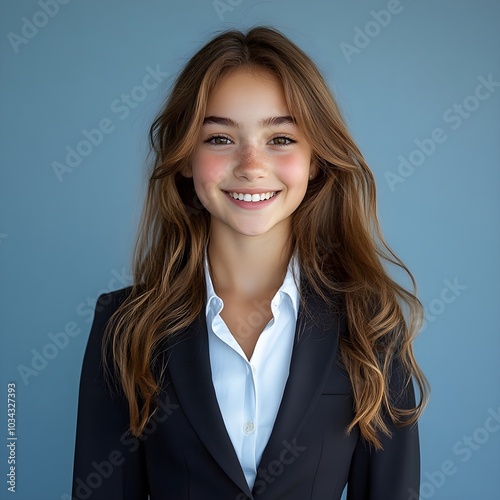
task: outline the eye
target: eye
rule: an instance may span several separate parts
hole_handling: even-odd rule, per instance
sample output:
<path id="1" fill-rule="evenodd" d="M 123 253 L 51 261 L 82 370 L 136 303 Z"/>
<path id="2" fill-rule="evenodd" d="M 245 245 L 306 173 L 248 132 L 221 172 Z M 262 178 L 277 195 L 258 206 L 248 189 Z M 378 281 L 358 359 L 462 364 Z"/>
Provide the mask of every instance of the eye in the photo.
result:
<path id="1" fill-rule="evenodd" d="M 295 143 L 296 141 L 286 136 L 279 136 L 272 139 L 271 139 L 270 143 L 274 143 L 271 145 L 282 146 L 286 146 Z"/>
<path id="2" fill-rule="evenodd" d="M 205 140 L 205 143 L 211 144 L 217 146 L 229 145 L 232 141 L 229 137 L 221 135 L 214 135 L 209 137 L 209 138 Z"/>

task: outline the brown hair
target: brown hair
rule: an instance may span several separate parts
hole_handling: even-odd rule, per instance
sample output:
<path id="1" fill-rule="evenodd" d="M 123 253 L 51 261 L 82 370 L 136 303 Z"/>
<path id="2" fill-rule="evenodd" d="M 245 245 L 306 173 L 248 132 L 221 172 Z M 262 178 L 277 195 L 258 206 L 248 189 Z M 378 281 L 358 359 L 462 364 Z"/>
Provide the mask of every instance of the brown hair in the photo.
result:
<path id="1" fill-rule="evenodd" d="M 387 413 L 394 423 L 404 425 L 415 423 L 427 401 L 428 383 L 413 357 L 412 342 L 422 322 L 423 309 L 416 295 L 416 286 L 412 274 L 384 241 L 377 218 L 375 181 L 373 175 L 348 131 L 334 98 L 314 63 L 300 48 L 276 30 L 258 26 L 245 33 L 234 30 L 223 32 L 202 47 L 190 60 L 177 78 L 166 104 L 155 119 L 150 130 L 152 162 L 147 193 L 133 258 L 134 283 L 130 293 L 108 322 L 104 345 L 104 360 L 111 353 L 118 380 L 128 400 L 130 412 L 130 432 L 139 436 L 153 412 L 160 382 L 153 375 L 153 365 L 163 340 L 181 331 L 194 321 L 204 309 L 206 297 L 203 263 L 204 248 L 208 240 L 210 215 L 197 199 L 192 180 L 183 175 L 189 166 L 203 120 L 208 96 L 217 83 L 232 70 L 250 66 L 267 70 L 276 75 L 282 83 L 288 107 L 312 148 L 317 171 L 301 204 L 292 215 L 291 252 L 298 251 L 301 273 L 324 300 L 342 296 L 349 334 L 340 338 L 341 360 L 350 377 L 353 388 L 355 416 L 348 429 L 358 425 L 362 436 L 378 448 L 380 433 L 390 434 L 383 415 Z M 389 394 L 390 366 L 394 358 L 399 356 L 407 373 L 407 385 L 415 377 L 421 398 L 415 408 L 398 408 Z M 396 265 L 407 273 L 413 285 L 413 293 L 396 283 L 384 268 L 384 262 Z"/>

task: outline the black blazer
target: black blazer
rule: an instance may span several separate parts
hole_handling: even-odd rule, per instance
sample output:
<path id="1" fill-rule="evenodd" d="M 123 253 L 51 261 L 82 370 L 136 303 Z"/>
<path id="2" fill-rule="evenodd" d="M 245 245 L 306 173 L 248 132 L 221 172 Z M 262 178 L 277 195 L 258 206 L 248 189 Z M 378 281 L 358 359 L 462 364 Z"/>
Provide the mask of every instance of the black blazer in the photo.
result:
<path id="1" fill-rule="evenodd" d="M 254 488 L 250 491 L 222 419 L 211 378 L 205 311 L 162 353 L 169 359 L 163 376 L 157 411 L 148 424 L 142 437 L 138 439 L 126 433 L 128 425 L 128 409 L 123 397 L 111 395 L 103 378 L 101 352 L 102 334 L 107 320 L 130 291 L 130 287 L 99 296 L 83 363 L 80 386 L 73 479 L 73 499 L 108 500 L 147 500 L 179 500 L 240 500 L 249 499 L 272 500 L 339 500 L 347 482 L 349 500 L 406 500 L 419 492 L 420 468 L 418 431 L 416 426 L 397 428 L 391 423 L 392 439 L 382 437 L 383 451 L 375 451 L 366 446 L 356 427 L 348 436 L 344 431 L 353 417 L 353 396 L 349 379 L 337 360 L 339 335 L 347 334 L 343 315 L 326 308 L 317 295 L 306 289 L 306 300 L 313 314 L 307 318 L 300 304 L 289 376 L 274 427 L 261 459 Z M 403 373 L 397 360 L 392 370 L 391 390 L 394 395 L 401 394 L 400 405 L 413 405 L 415 400 L 413 385 L 403 393 Z"/>

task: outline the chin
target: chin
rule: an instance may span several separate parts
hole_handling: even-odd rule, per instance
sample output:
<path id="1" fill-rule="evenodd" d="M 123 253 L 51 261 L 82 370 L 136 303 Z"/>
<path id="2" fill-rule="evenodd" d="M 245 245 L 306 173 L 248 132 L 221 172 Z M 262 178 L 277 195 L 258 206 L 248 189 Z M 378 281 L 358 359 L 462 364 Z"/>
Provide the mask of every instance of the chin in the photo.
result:
<path id="1" fill-rule="evenodd" d="M 261 236 L 267 233 L 269 231 L 265 230 L 253 230 L 241 231 L 240 229 L 239 233 L 245 236 L 252 237 L 256 237 Z"/>
<path id="2" fill-rule="evenodd" d="M 246 226 L 248 227 L 233 227 L 233 230 L 245 236 L 254 237 L 261 236 L 268 233 L 268 232 L 272 230 L 272 227 L 250 227 Z"/>

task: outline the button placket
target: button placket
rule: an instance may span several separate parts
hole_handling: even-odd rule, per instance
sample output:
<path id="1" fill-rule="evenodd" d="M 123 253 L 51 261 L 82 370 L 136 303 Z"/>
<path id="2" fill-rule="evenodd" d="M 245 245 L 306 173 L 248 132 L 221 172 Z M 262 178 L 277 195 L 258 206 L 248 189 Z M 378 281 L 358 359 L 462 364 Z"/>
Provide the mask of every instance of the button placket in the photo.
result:
<path id="1" fill-rule="evenodd" d="M 246 392 L 251 396 L 246 401 L 244 412 L 245 418 L 242 428 L 243 432 L 247 437 L 254 433 L 255 429 L 256 407 L 256 396 L 255 369 L 255 365 L 246 361 L 247 369 Z"/>

